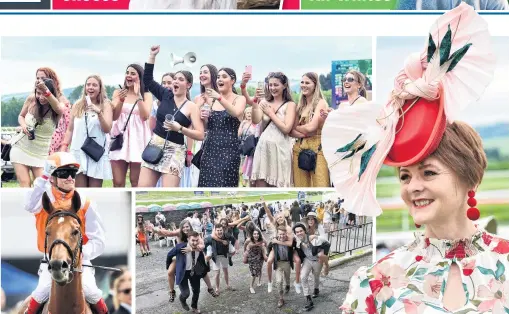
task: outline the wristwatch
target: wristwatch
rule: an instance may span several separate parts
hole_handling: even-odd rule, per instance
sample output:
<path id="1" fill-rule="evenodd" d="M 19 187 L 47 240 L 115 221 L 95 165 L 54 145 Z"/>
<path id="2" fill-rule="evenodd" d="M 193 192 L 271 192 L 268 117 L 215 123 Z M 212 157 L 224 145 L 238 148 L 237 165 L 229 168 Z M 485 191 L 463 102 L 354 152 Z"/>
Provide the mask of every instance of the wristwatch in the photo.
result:
<path id="1" fill-rule="evenodd" d="M 181 133 L 182 135 L 182 131 L 183 127 L 182 125 L 178 131 L 178 133 Z"/>

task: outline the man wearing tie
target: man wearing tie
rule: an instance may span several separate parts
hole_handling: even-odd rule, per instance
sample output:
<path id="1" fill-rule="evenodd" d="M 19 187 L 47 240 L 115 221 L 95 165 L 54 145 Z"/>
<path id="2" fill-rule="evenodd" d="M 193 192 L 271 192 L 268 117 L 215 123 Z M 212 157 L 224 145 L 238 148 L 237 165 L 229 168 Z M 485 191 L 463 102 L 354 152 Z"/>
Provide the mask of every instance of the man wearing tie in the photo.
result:
<path id="1" fill-rule="evenodd" d="M 188 243 L 178 243 L 168 254 L 168 256 L 172 257 L 176 256 L 176 283 L 179 285 L 180 293 L 179 299 L 184 310 L 189 311 L 190 309 L 186 301 L 190 295 L 189 282 L 193 293 L 191 306 L 193 313 L 200 313 L 197 306 L 200 292 L 200 280 L 211 270 L 205 260 L 203 252 L 198 249 L 199 240 L 200 238 L 198 233 L 192 230 L 188 235 Z"/>

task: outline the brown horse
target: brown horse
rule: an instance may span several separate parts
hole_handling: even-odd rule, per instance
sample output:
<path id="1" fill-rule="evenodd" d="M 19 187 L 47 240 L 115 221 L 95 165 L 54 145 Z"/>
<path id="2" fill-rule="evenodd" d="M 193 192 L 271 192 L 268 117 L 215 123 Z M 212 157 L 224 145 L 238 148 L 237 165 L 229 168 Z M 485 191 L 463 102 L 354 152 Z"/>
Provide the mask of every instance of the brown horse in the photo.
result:
<path id="1" fill-rule="evenodd" d="M 81 278 L 82 264 L 81 257 L 83 236 L 81 232 L 81 224 L 83 223 L 77 215 L 81 207 L 81 199 L 77 191 L 75 191 L 71 201 L 71 208 L 55 208 L 45 192 L 42 199 L 42 206 L 49 216 L 46 223 L 45 258 L 48 262 L 48 269 L 51 274 L 52 280 L 50 298 L 40 313 L 45 314 L 67 314 L 71 313 L 82 314 L 93 314 L 86 301 L 82 288 L 82 276 Z M 19 313 L 23 314 L 28 307 L 29 297 L 23 304 Z"/>

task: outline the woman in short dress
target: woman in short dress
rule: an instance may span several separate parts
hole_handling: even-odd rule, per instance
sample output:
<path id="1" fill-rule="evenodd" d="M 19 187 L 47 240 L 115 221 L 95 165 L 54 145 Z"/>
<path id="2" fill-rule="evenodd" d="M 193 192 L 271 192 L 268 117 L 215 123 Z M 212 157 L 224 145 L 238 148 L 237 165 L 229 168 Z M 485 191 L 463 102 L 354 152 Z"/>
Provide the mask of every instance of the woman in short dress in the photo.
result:
<path id="1" fill-rule="evenodd" d="M 212 99 L 212 105 L 211 110 L 205 110 L 202 106 L 201 113 L 202 119 L 204 119 L 207 127 L 207 138 L 202 146 L 203 151 L 200 168 L 199 187 L 238 187 L 239 183 L 239 172 L 240 162 L 238 130 L 246 104 L 246 99 L 242 96 L 237 95 L 234 85 L 236 81 L 236 76 L 235 71 L 229 68 L 223 68 L 218 71 L 217 84 L 219 93 L 213 89 L 208 88 L 205 93 L 208 98 Z"/>
<path id="2" fill-rule="evenodd" d="M 70 151 L 79 162 L 80 166 L 76 180 L 76 187 L 101 187 L 104 180 L 112 180 L 111 166 L 108 154 L 109 135 L 112 125 L 112 109 L 110 100 L 107 97 L 106 90 L 101 78 L 96 75 L 91 75 L 86 80 L 81 98 L 74 105 L 71 112 L 71 121 L 64 139 L 61 150 L 65 152 L 70 145 Z M 103 154 L 99 161 L 96 162 L 81 149 L 88 137 L 90 137 L 97 143 L 105 149 Z M 88 105 L 87 96 L 91 103 Z"/>
<path id="3" fill-rule="evenodd" d="M 140 179 L 139 187 L 155 187 L 158 180 L 162 177 L 162 187 L 178 187 L 185 165 L 185 157 L 186 149 L 184 139 L 185 135 L 202 141 L 204 134 L 203 127 L 203 123 L 200 117 L 200 113 L 197 105 L 190 101 L 189 91 L 192 85 L 193 77 L 191 73 L 187 71 L 182 71 L 176 72 L 172 91 L 162 86 L 153 79 L 153 72 L 155 59 L 160 50 L 160 46 L 152 46 L 150 52 L 150 56 L 148 61 L 145 66 L 145 71 L 143 79 L 148 90 L 161 102 L 157 110 L 157 120 L 153 135 L 149 145 L 154 145 L 163 150 L 163 156 L 157 164 L 153 164 L 146 161 L 143 162 Z M 173 116 L 172 121 L 168 121 L 167 115 Z"/>
<path id="4" fill-rule="evenodd" d="M 259 137 L 260 129 L 260 124 L 254 124 L 252 121 L 252 107 L 248 107 L 245 111 L 245 118 L 239 128 L 239 136 L 241 143 L 246 140 L 250 136 Z M 241 167 L 241 171 L 243 180 L 243 187 L 249 187 L 251 182 L 250 181 L 251 174 L 253 165 L 253 156 L 243 156 L 243 162 Z"/>
<path id="5" fill-rule="evenodd" d="M 127 173 L 129 169 L 130 181 L 132 187 L 137 187 L 139 179 L 142 159 L 141 155 L 150 140 L 152 133 L 149 127 L 148 121 L 150 114 L 152 103 L 152 94 L 146 90 L 145 85 L 142 80 L 143 71 L 143 67 L 137 64 L 131 64 L 126 68 L 124 84 L 122 88 L 114 91 L 112 99 L 113 109 L 113 125 L 110 133 L 113 141 L 119 134 L 123 133 L 123 143 L 121 148 L 117 150 L 110 150 L 109 155 L 111 162 L 113 177 L 113 183 L 114 187 L 125 187 Z"/>
<path id="6" fill-rule="evenodd" d="M 247 245 L 244 253 L 246 257 L 251 275 L 252 279 L 250 283 L 250 291 L 252 294 L 256 293 L 254 286 L 256 280 L 258 277 L 258 286 L 261 286 L 262 267 L 264 262 L 267 258 L 265 247 L 265 242 L 262 235 L 261 231 L 256 227 L 252 232 L 250 238 L 250 243 Z"/>
<path id="7" fill-rule="evenodd" d="M 65 110 L 65 106 L 59 101 L 53 81 L 50 79 L 42 79 L 36 81 L 35 90 L 35 102 L 25 102 L 19 115 L 18 119 L 22 132 L 11 140 L 12 146 L 10 153 L 10 160 L 13 165 L 17 179 L 21 187 L 30 187 L 32 183 L 31 176 L 35 178 L 43 175 L 43 170 L 49 151 L 52 136 L 61 117 Z"/>
<path id="8" fill-rule="evenodd" d="M 255 152 L 253 160 L 253 167 L 251 175 L 251 180 L 255 181 L 256 187 L 291 187 L 292 140 L 289 135 L 292 130 L 295 119 L 296 109 L 296 105 L 292 100 L 288 77 L 280 72 L 270 74 L 264 91 L 257 90 L 257 99 L 263 96 L 267 97 L 254 105 L 253 106 L 252 119 L 253 123 L 261 123 L 261 134 Z"/>
<path id="9" fill-rule="evenodd" d="M 476 221 L 481 215 L 477 207 L 476 194 L 487 168 L 487 160 L 481 137 L 468 123 L 452 120 L 452 114 L 470 103 L 476 103 L 494 77 L 495 67 L 495 55 L 490 45 L 485 44 L 490 41 L 487 23 L 467 4 L 463 3 L 446 13 L 433 24 L 423 51 L 429 52 L 409 57 L 395 80 L 395 89 L 390 95 L 403 95 L 404 99 L 393 98 L 387 103 L 385 117 L 396 107 L 414 105 L 406 111 L 404 124 L 398 114 L 391 123 L 400 127 L 392 143 L 377 146 L 373 155 L 390 166 L 396 167 L 400 183 L 401 198 L 408 208 L 416 226 L 425 230 L 414 234 L 415 238 L 412 242 L 395 250 L 371 266 L 360 268 L 352 277 L 349 292 L 341 308 L 346 313 L 507 313 L 508 283 L 506 276 L 509 265 L 509 240 L 487 233 Z M 374 193 L 374 179 L 364 192 L 362 204 L 349 204 L 354 196 L 346 190 L 344 196 L 346 209 L 374 216 L 380 213 L 380 206 L 375 200 L 366 202 Z M 425 69 L 430 67 L 446 74 L 436 80 L 430 80 Z M 379 169 L 368 164 L 366 173 L 376 179 Z M 377 117 L 371 117 L 366 125 L 377 125 Z M 397 129 L 387 130 L 383 122 L 379 129 L 395 134 Z M 455 66 L 452 70 L 448 62 L 439 64 L 440 60 L 450 59 Z M 365 136 L 369 137 L 377 130 L 370 128 Z M 446 95 L 461 95 L 465 97 L 446 97 Z M 453 47 L 444 53 L 444 46 Z M 352 126 L 344 120 L 346 129 Z M 450 36 L 452 27 L 453 33 L 461 36 Z M 427 123 L 418 125 L 423 118 Z M 467 71 L 454 71 L 463 68 Z"/>

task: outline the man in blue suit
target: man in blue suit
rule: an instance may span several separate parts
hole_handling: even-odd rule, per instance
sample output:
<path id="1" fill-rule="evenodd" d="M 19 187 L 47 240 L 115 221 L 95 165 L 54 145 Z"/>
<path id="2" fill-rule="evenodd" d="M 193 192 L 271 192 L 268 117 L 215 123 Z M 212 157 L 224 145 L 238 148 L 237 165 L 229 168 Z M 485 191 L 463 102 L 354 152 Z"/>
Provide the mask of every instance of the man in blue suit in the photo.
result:
<path id="1" fill-rule="evenodd" d="M 186 301 L 190 295 L 189 283 L 191 284 L 191 288 L 193 293 L 191 307 L 194 313 L 200 313 L 197 306 L 200 292 L 200 281 L 210 270 L 209 265 L 206 263 L 204 253 L 198 249 L 199 240 L 200 238 L 198 233 L 192 230 L 188 235 L 188 242 L 178 243 L 167 255 L 171 258 L 176 257 L 176 282 L 179 286 L 180 292 L 179 299 L 184 310 L 189 311 L 190 309 Z"/>

